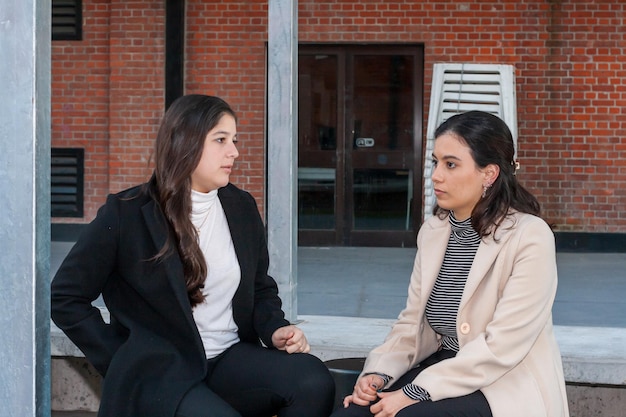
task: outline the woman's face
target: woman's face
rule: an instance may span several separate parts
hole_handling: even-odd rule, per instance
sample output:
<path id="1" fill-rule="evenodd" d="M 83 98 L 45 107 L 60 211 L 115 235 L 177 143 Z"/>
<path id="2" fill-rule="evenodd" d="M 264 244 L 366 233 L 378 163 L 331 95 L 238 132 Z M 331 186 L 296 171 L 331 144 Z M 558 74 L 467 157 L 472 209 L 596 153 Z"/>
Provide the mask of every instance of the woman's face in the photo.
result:
<path id="1" fill-rule="evenodd" d="M 478 168 L 471 154 L 469 146 L 467 145 L 455 135 L 450 133 L 445 133 L 435 139 L 433 154 L 433 171 L 431 176 L 438 205 L 442 208 L 453 212 L 457 220 L 464 220 L 470 217 L 474 207 L 481 198 L 483 190 L 483 185 L 490 184 L 495 180 L 493 173 L 495 165 L 489 165 L 483 169 Z"/>
<path id="2" fill-rule="evenodd" d="M 237 137 L 237 129 L 235 120 L 230 114 L 224 114 L 214 128 L 210 130 L 206 136 L 200 161 L 191 176 L 191 186 L 193 190 L 204 193 L 220 188 L 228 184 L 234 161 L 239 155 L 236 147 Z"/>

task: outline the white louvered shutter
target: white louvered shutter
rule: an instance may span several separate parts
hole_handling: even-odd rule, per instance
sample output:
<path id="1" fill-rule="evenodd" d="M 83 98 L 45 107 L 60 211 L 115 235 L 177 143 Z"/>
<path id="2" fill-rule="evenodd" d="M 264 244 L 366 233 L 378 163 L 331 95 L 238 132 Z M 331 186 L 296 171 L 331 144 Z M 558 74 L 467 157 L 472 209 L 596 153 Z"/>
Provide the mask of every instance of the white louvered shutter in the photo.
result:
<path id="1" fill-rule="evenodd" d="M 498 116 L 506 122 L 513 135 L 515 150 L 517 155 L 517 118 L 514 69 L 513 65 L 446 63 L 434 64 L 425 156 L 424 181 L 424 220 L 432 215 L 432 210 L 436 202 L 431 178 L 432 170 L 432 154 L 434 142 L 434 132 L 439 125 L 453 115 L 472 110 L 482 110 Z"/>

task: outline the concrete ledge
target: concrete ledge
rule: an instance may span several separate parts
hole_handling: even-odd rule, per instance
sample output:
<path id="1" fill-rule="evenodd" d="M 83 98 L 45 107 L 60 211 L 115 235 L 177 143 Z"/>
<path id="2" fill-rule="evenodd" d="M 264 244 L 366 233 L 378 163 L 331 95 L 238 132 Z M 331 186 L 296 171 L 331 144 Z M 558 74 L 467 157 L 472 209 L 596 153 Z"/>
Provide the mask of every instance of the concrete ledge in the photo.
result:
<path id="1" fill-rule="evenodd" d="M 84 357 L 84 355 L 65 335 L 51 320 L 51 357 Z M 105 322 L 109 323 L 110 319 L 110 314 L 106 308 L 101 307 L 100 312 Z"/>
<path id="2" fill-rule="evenodd" d="M 571 417 L 623 417 L 626 406 L 626 357 L 624 349 L 626 345 L 626 328 L 567 327 L 556 325 L 555 332 L 562 352 L 567 394 Z M 312 353 L 324 361 L 348 357 L 364 357 L 374 347 L 382 342 L 395 320 L 326 316 L 307 316 L 299 316 L 299 325 L 306 333 L 312 348 Z M 52 372 L 51 381 L 52 411 L 98 411 L 102 379 L 77 349 L 56 326 L 52 325 L 51 332 Z M 108 312 L 102 309 L 103 318 L 108 321 Z"/>
<path id="3" fill-rule="evenodd" d="M 626 328 L 573 327 L 567 326 L 555 326 L 555 334 L 561 350 L 566 383 L 594 384 L 626 386 Z M 365 357 L 369 351 L 383 341 L 395 320 L 328 316 L 298 316 L 301 321 L 298 325 L 305 333 L 311 345 L 311 353 L 325 360 L 347 357 Z"/>
<path id="4" fill-rule="evenodd" d="M 555 326 L 555 332 L 561 351 L 566 382 L 570 383 L 626 386 L 626 328 L 575 327 L 565 326 Z M 323 360 L 350 357 L 364 357 L 373 348 L 382 342 L 395 320 L 348 317 L 299 315 L 299 325 L 306 334 L 311 346 L 311 353 Z M 84 357 L 81 351 L 52 323 L 51 332 L 51 356 L 56 357 Z M 108 322 L 108 312 L 102 309 L 104 320 Z"/>
<path id="5" fill-rule="evenodd" d="M 618 385 L 626 386 L 626 328 L 590 327 L 555 326 L 555 332 L 561 351 L 566 382 L 572 383 Z"/>

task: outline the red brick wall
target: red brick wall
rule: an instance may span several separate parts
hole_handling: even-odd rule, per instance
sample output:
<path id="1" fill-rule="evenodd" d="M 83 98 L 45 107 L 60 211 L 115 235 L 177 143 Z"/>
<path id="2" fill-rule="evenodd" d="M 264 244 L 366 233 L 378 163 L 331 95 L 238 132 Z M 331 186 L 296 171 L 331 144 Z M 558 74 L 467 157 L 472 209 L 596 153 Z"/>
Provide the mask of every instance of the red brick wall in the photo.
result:
<path id="1" fill-rule="evenodd" d="M 146 180 L 150 175 L 149 160 L 159 120 L 163 113 L 164 101 L 164 2 L 152 0 L 127 1 L 123 0 L 101 1 L 84 0 L 83 5 L 83 41 L 52 41 L 52 147 L 81 147 L 85 149 L 84 219 L 53 219 L 60 222 L 82 222 L 92 219 L 108 193 L 118 191 Z"/>
<path id="2" fill-rule="evenodd" d="M 425 51 L 424 127 L 428 117 L 432 64 L 438 62 L 507 63 L 516 67 L 519 138 L 520 180 L 540 198 L 545 214 L 561 231 L 626 232 L 626 148 L 624 107 L 626 86 L 626 3 L 620 0 L 590 1 L 565 0 L 561 1 L 474 0 L 462 1 L 379 1 L 299 0 L 299 42 L 314 43 L 424 43 Z M 53 42 L 53 146 L 85 146 L 87 160 L 86 219 L 92 218 L 106 191 L 115 191 L 144 179 L 148 157 L 163 105 L 163 0 L 107 1 L 84 0 L 84 42 Z M 265 45 L 267 38 L 267 1 L 215 1 L 187 0 L 186 91 L 218 95 L 230 102 L 240 115 L 241 155 L 233 181 L 251 191 L 263 206 L 264 191 Z"/>
<path id="3" fill-rule="evenodd" d="M 109 152 L 109 75 L 110 71 L 109 18 L 109 4 L 105 1 L 83 1 L 83 41 L 52 41 L 51 80 L 51 134 L 53 147 L 80 147 L 85 149 L 84 207 L 86 219 L 91 219 L 100 205 L 109 189 L 108 158 Z M 84 219 L 62 219 L 66 221 L 84 222 Z"/>
<path id="4" fill-rule="evenodd" d="M 187 34 L 185 88 L 186 93 L 199 93 L 219 96 L 226 100 L 237 112 L 239 141 L 238 148 L 240 155 L 236 162 L 231 181 L 252 193 L 255 197 L 262 213 L 264 209 L 265 181 L 265 110 L 266 50 L 268 15 L 268 0 L 236 1 L 211 1 L 187 0 L 186 26 Z"/>
<path id="5" fill-rule="evenodd" d="M 163 115 L 164 107 L 165 10 L 165 2 L 152 0 L 112 0 L 110 4 L 110 71 L 109 110 L 110 114 L 109 143 L 109 187 L 111 191 L 117 191 L 146 181 L 151 173 L 149 162 L 160 119 Z"/>
<path id="6" fill-rule="evenodd" d="M 520 170 L 519 180 L 539 197 L 545 214 L 561 231 L 626 232 L 626 117 L 622 114 L 626 100 L 626 2 L 618 0 L 593 2 L 572 0 L 556 1 L 479 0 L 461 1 L 364 1 L 356 2 L 307 0 L 299 2 L 299 42 L 347 43 L 416 42 L 425 44 L 425 71 L 424 122 L 428 116 L 432 67 L 435 62 L 509 63 L 516 67 Z"/>

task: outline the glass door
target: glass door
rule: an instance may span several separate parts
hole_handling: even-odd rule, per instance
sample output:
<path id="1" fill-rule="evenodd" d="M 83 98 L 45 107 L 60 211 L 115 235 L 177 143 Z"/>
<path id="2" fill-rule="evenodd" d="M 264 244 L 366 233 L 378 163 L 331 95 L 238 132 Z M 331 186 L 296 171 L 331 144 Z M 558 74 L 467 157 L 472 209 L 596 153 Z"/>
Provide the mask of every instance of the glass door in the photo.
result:
<path id="1" fill-rule="evenodd" d="M 299 62 L 299 158 L 298 183 L 299 245 L 385 246 L 415 246 L 415 229 L 421 220 L 421 156 L 422 48 L 417 46 L 401 47 L 300 47 Z"/>
<path id="2" fill-rule="evenodd" d="M 298 99 L 298 129 L 299 133 L 298 154 L 298 217 L 299 245 L 337 245 L 341 240 L 341 231 L 343 227 L 343 215 L 344 169 L 343 156 L 344 140 L 342 118 L 342 107 L 339 102 L 339 55 L 311 50 L 309 54 L 303 54 L 299 56 Z"/>

